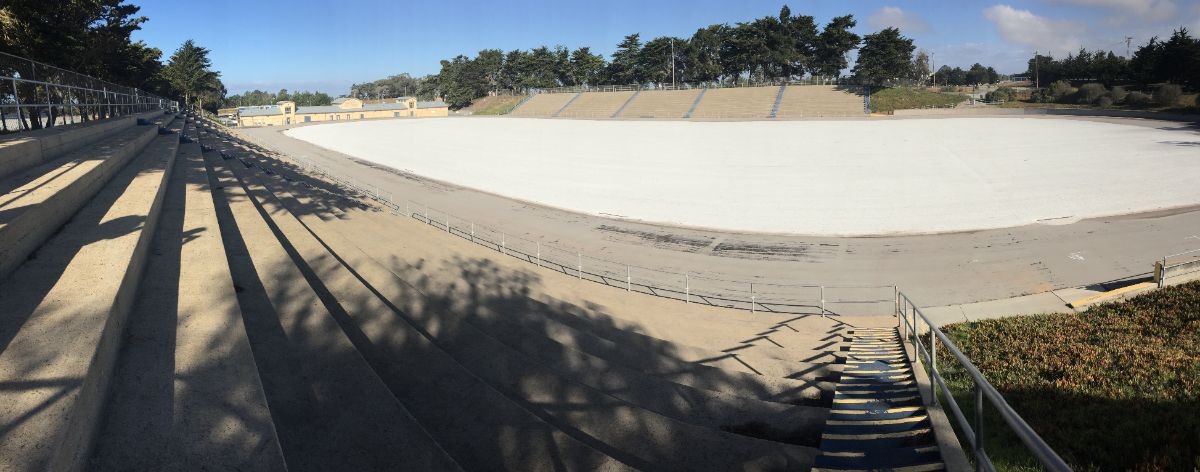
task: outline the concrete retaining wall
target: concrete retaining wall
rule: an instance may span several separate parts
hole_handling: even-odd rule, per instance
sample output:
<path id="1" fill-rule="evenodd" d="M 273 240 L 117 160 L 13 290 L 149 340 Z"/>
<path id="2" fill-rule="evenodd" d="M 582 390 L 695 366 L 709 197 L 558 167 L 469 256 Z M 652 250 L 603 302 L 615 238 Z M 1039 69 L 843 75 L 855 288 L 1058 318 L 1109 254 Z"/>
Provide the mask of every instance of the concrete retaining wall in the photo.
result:
<path id="1" fill-rule="evenodd" d="M 138 119 L 153 119 L 165 114 L 161 110 L 141 114 L 114 118 L 93 122 L 59 126 L 24 133 L 0 140 L 0 179 L 20 171 L 49 161 L 102 139 L 116 132 L 136 125 Z"/>

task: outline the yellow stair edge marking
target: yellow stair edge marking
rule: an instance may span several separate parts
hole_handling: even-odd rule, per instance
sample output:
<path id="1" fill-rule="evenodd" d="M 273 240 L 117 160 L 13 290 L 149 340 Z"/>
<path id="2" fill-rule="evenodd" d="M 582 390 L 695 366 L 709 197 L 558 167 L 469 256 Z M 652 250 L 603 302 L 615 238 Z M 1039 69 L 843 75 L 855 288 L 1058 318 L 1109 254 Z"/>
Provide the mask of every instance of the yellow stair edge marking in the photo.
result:
<path id="1" fill-rule="evenodd" d="M 914 423 L 926 420 L 928 417 L 925 415 L 916 415 L 911 417 L 890 419 L 870 420 L 828 420 L 826 425 L 842 425 L 846 426 L 867 425 L 885 425 L 909 423 Z"/>
<path id="2" fill-rule="evenodd" d="M 905 397 L 885 398 L 835 398 L 833 401 L 834 404 L 842 403 L 843 404 L 857 404 L 879 402 L 899 402 L 917 399 L 918 397 L 914 395 Z"/>
<path id="3" fill-rule="evenodd" d="M 926 428 L 921 428 L 908 431 L 885 433 L 849 434 L 822 434 L 822 440 L 867 440 L 882 439 L 901 438 L 921 435 L 930 433 L 932 429 Z"/>
<path id="4" fill-rule="evenodd" d="M 942 471 L 946 470 L 946 465 L 937 462 L 937 464 L 925 464 L 917 466 L 897 467 L 888 468 L 888 471 L 899 472 L 929 472 Z M 878 468 L 812 468 L 812 472 L 871 472 L 878 471 Z"/>
<path id="5" fill-rule="evenodd" d="M 917 406 L 904 406 L 902 407 L 895 407 L 886 409 L 881 413 L 888 414 L 910 412 L 917 411 L 923 407 Z M 875 414 L 879 413 L 878 411 L 860 410 L 841 410 L 831 409 L 830 414 L 843 414 L 856 415 L 860 414 L 864 415 L 869 414 Z"/>
<path id="6" fill-rule="evenodd" d="M 1078 308 L 1109 299 L 1118 297 L 1129 293 L 1152 288 L 1157 287 L 1157 284 L 1153 282 L 1144 282 L 1109 291 L 1100 293 L 1073 301 L 1067 305 L 1073 308 Z"/>

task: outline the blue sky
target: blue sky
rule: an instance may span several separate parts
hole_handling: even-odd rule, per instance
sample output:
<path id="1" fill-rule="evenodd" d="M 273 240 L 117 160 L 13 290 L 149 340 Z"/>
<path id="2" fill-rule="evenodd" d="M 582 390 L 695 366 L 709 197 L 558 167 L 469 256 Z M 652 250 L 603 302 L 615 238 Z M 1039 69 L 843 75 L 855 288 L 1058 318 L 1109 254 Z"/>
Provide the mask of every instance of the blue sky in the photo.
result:
<path id="1" fill-rule="evenodd" d="M 607 56 L 624 35 L 640 31 L 644 39 L 665 35 L 690 36 L 697 28 L 715 23 L 733 23 L 778 13 L 783 1 L 692 0 L 688 2 L 615 0 L 603 2 L 544 1 L 540 0 L 415 2 L 372 0 L 208 1 L 132 0 L 150 20 L 134 36 L 164 51 L 166 57 L 188 38 L 212 50 L 211 57 L 231 94 L 251 89 L 318 90 L 333 94 L 347 93 L 350 83 L 367 81 L 402 72 L 420 75 L 438 72 L 439 60 L 461 54 L 471 55 L 484 48 L 527 49 L 543 45 L 588 46 Z M 855 0 L 846 2 L 786 1 L 794 13 L 813 15 L 820 24 L 835 16 L 851 13 L 860 21 L 856 31 L 863 35 L 888 26 L 897 26 L 921 48 L 932 52 L 937 65 L 967 66 L 978 61 L 1007 73 L 1020 72 L 1035 49 L 1061 56 L 1082 46 L 1125 53 L 1124 37 L 1132 35 L 1135 47 L 1154 35 L 1164 36 L 1180 25 L 1200 33 L 1200 0 L 1091 0 L 897 1 Z"/>

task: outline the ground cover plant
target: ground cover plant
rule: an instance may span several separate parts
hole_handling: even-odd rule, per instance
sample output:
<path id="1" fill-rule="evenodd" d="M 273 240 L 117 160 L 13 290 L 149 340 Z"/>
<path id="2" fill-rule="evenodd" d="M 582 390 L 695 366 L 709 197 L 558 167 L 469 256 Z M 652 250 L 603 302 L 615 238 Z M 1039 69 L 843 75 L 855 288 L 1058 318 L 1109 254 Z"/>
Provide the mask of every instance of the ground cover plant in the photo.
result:
<path id="1" fill-rule="evenodd" d="M 944 329 L 1013 408 L 1076 470 L 1195 470 L 1200 467 L 1200 281 L 1148 293 L 1124 302 L 1100 305 L 1078 314 L 1052 314 L 948 325 Z M 993 411 L 985 408 L 985 443 L 990 456 L 1002 470 L 1037 470 L 1036 463 Z M 952 366 L 958 364 L 939 350 L 939 369 L 949 381 L 964 412 L 973 412 L 970 377 Z"/>
<path id="2" fill-rule="evenodd" d="M 909 109 L 953 107 L 967 99 L 966 95 L 956 93 L 934 92 L 919 88 L 902 87 L 881 88 L 872 91 L 870 99 L 871 111 L 885 113 L 900 109 Z"/>

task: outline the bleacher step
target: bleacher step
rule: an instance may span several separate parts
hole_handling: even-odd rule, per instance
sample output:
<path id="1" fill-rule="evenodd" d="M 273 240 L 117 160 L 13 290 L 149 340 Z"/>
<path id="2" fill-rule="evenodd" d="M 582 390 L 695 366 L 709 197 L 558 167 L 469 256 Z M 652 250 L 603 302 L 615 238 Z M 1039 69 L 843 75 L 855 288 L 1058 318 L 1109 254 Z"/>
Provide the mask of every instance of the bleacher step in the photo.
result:
<path id="1" fill-rule="evenodd" d="M 244 327 L 217 222 L 205 166 L 197 143 L 182 144 L 178 162 L 168 182 L 168 191 L 142 286 L 139 290 L 116 369 L 99 439 L 90 466 L 102 470 L 184 470 L 199 465 L 216 470 L 269 471 L 287 470 Z M 194 124 L 187 125 L 184 134 L 195 137 Z"/>
<path id="2" fill-rule="evenodd" d="M 157 135 L 157 126 L 139 126 L 126 129 L 97 144 L 75 151 L 47 164 L 31 168 L 11 176 L 0 183 L 0 226 L 0 281 L 9 275 L 48 238 L 65 223 L 98 192 L 131 160 L 138 156 Z M 161 118 L 163 123 L 170 123 L 175 116 L 167 115 Z"/>
<path id="3" fill-rule="evenodd" d="M 278 229 L 241 185 L 230 169 L 239 165 L 234 160 L 224 160 L 215 152 L 205 156 L 222 236 L 248 335 L 286 461 L 317 470 L 454 470 L 459 467 L 433 443 L 362 357 L 322 298 L 308 283 L 290 244 L 277 233 Z"/>
<path id="4" fill-rule="evenodd" d="M 135 126 L 139 120 L 152 121 L 163 116 L 163 110 L 134 115 L 124 116 L 83 123 L 60 125 L 49 128 L 22 132 L 0 138 L 0 179 L 19 173 L 25 170 L 54 160 L 68 153 L 100 141 L 124 129 Z"/>
<path id="5" fill-rule="evenodd" d="M 6 425 L 0 441 L 0 470 L 82 470 L 91 450 L 128 314 L 134 301 L 165 192 L 167 177 L 175 164 L 179 138 L 175 134 L 156 137 L 80 210 L 62 231 L 44 244 L 37 258 L 28 260 L 0 288 L 0 350 L 0 390 L 0 425 Z"/>
<path id="6" fill-rule="evenodd" d="M 269 214 L 278 216 L 273 223 L 291 236 L 290 240 L 299 255 L 308 255 L 308 266 L 322 287 L 338 297 L 339 305 L 354 325 L 356 343 L 393 392 L 455 461 L 472 470 L 501 469 L 523 470 L 580 469 L 626 469 L 620 462 L 574 439 L 540 419 L 490 386 L 436 346 L 410 325 L 371 291 L 385 287 L 367 287 L 359 278 L 342 267 L 300 223 L 277 206 L 275 200 L 255 183 L 247 182 L 252 198 L 272 209 Z M 479 437 L 506 438 L 502 441 L 478 441 Z M 248 171 L 246 166 L 233 166 L 240 173 Z M 339 252 L 338 258 L 353 256 Z M 219 150 L 227 152 L 222 145 L 216 144 Z M 241 153 L 228 150 L 231 156 Z"/>

